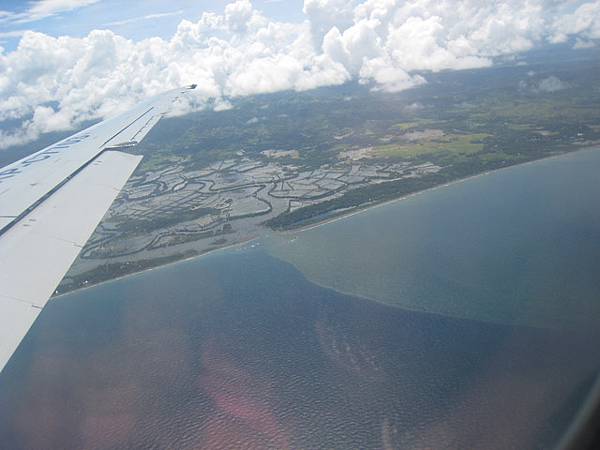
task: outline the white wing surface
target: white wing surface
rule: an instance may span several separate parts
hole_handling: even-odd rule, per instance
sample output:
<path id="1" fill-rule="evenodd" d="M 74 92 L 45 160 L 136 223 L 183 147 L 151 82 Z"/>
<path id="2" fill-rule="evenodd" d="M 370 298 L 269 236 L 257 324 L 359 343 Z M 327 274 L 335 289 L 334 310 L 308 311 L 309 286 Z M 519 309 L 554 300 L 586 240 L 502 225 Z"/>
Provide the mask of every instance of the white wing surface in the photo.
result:
<path id="1" fill-rule="evenodd" d="M 19 161 L 0 169 L 0 369 L 1 371 L 56 288 L 131 174 L 142 158 L 117 150 L 137 145 L 177 99 L 195 85 L 162 94 L 138 105 L 130 111 L 95 125 Z"/>

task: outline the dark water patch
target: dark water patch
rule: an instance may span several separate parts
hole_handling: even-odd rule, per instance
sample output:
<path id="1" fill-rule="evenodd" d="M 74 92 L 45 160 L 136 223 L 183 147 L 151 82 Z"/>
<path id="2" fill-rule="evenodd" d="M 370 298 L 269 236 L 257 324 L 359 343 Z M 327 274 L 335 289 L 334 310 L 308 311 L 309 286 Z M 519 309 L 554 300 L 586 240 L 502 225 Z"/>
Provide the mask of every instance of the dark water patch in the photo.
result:
<path id="1" fill-rule="evenodd" d="M 407 311 L 348 296 L 311 284 L 294 268 L 256 249 L 231 251 L 175 265 L 63 297 L 49 304 L 0 379 L 0 442 L 7 448 L 224 448 L 547 448 L 565 427 L 573 411 L 569 406 L 587 391 L 580 386 L 597 369 L 595 359 L 581 357 L 594 351 L 593 341 L 573 333 L 500 325 Z"/>

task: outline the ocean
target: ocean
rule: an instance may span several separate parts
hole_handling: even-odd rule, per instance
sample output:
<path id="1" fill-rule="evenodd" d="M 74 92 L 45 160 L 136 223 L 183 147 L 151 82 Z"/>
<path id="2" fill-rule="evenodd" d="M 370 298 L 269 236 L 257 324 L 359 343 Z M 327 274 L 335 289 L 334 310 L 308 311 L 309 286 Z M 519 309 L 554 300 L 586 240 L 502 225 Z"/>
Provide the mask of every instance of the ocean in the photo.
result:
<path id="1" fill-rule="evenodd" d="M 390 203 L 309 230 L 270 235 L 239 248 L 231 248 L 58 297 L 47 306 L 0 377 L 0 447 L 9 449 L 122 448 L 300 449 L 547 448 L 554 445 L 569 424 L 593 382 L 600 364 L 596 347 L 600 318 L 600 280 L 597 263 L 600 252 L 600 177 L 600 150 L 587 150 L 502 170 Z"/>

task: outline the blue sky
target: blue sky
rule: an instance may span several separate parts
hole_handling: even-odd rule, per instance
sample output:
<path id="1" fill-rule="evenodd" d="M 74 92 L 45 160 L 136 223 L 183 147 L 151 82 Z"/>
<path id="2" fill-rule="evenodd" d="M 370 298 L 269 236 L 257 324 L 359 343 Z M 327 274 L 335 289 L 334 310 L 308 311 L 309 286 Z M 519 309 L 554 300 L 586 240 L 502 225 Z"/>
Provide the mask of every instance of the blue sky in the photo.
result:
<path id="1" fill-rule="evenodd" d="M 42 1 L 31 1 L 0 0 L 0 45 L 8 51 L 14 50 L 19 40 L 18 34 L 23 30 L 39 31 L 52 36 L 66 35 L 78 37 L 84 36 L 94 29 L 110 29 L 120 35 L 135 40 L 156 36 L 167 38 L 171 36 L 182 19 L 196 21 L 204 11 L 222 13 L 225 6 L 230 1 L 224 0 L 153 0 L 133 1 L 111 0 L 86 0 L 93 4 L 76 6 L 87 1 L 74 0 L 68 1 L 44 0 L 50 9 L 55 4 L 72 4 L 73 9 L 60 11 L 46 17 L 18 17 L 17 15 L 26 13 Z M 303 0 L 254 0 L 253 5 L 274 20 L 298 22 L 305 18 L 302 12 Z M 7 17 L 3 18 L 1 12 L 10 13 Z"/>

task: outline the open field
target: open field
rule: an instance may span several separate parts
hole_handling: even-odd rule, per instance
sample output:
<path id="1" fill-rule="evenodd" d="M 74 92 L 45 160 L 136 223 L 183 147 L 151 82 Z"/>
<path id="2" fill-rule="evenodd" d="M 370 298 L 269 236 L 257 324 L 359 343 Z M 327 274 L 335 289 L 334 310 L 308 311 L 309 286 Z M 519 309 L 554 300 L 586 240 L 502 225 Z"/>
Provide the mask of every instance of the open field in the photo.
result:
<path id="1" fill-rule="evenodd" d="M 481 133 L 475 134 L 467 134 L 463 135 L 451 134 L 429 139 L 423 139 L 417 142 L 413 142 L 404 144 L 391 144 L 378 146 L 373 149 L 375 155 L 379 157 L 388 158 L 394 158 L 398 157 L 405 158 L 412 158 L 429 155 L 441 152 L 446 152 L 454 154 L 471 154 L 479 152 L 484 148 L 483 140 L 491 136 L 489 134 Z"/>

